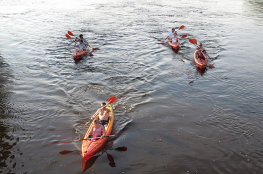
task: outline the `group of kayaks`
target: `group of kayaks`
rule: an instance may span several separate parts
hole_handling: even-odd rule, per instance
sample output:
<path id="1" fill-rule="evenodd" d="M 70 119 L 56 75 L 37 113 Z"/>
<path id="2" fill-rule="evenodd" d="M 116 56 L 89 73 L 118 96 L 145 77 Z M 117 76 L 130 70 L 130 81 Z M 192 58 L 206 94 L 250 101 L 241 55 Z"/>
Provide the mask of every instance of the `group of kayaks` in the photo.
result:
<path id="1" fill-rule="evenodd" d="M 197 46 L 197 42 L 196 39 L 189 39 L 189 42 L 195 45 L 196 45 L 198 50 L 195 51 L 193 57 L 195 63 L 198 68 L 203 69 L 207 67 L 208 63 L 208 55 L 200 50 L 201 49 Z M 172 47 L 172 49 L 176 51 L 177 54 L 178 50 L 178 49 L 180 45 L 180 41 L 178 38 L 178 41 L 173 43 L 169 40 L 167 41 L 169 42 L 167 42 L 170 47 Z M 202 58 L 201 59 L 198 55 L 198 53 L 200 53 L 202 54 Z M 187 37 L 186 33 L 185 35 L 182 35 L 181 38 L 183 38 Z M 183 24 L 180 28 L 179 26 L 179 30 L 184 28 L 184 26 Z M 214 66 L 210 64 L 209 66 L 210 68 L 214 68 Z M 158 43 L 161 44 L 165 44 L 163 43 Z M 199 52 L 198 51 L 199 49 Z"/>
<path id="2" fill-rule="evenodd" d="M 90 159 L 97 153 L 101 150 L 108 140 L 112 131 L 114 120 L 114 115 L 112 107 L 110 104 L 114 102 L 117 98 L 115 97 L 111 97 L 108 102 L 107 108 L 110 110 L 108 124 L 104 131 L 106 131 L 103 138 L 97 139 L 89 139 L 89 134 L 94 124 L 94 122 L 92 122 L 83 139 L 82 144 L 82 149 L 81 153 L 84 161 L 88 161 Z M 197 56 L 196 52 L 195 52 L 193 57 L 196 64 L 201 69 L 206 67 L 207 65 L 208 59 L 207 61 L 207 56 L 203 56 L 206 58 L 200 60 Z M 87 44 L 87 50 L 79 51 L 76 48 L 74 51 L 74 56 L 77 60 L 78 59 L 83 56 L 86 55 L 89 49 L 89 47 Z M 180 40 L 177 41 L 179 42 L 173 43 L 168 41 L 168 45 L 172 47 L 172 48 L 176 50 L 179 48 L 180 44 Z M 189 39 L 190 42 L 196 45 L 197 45 L 197 41 L 194 39 Z M 70 36 L 66 34 L 66 38 L 70 38 Z M 98 114 L 96 119 L 98 119 L 99 115 Z M 188 35 L 184 35 L 185 38 Z"/>
<path id="3" fill-rule="evenodd" d="M 194 61 L 198 68 L 199 67 L 201 69 L 206 68 L 208 63 L 208 58 L 207 54 L 202 54 L 204 55 L 202 59 L 199 58 L 196 52 L 195 52 L 193 56 Z M 78 60 L 79 59 L 87 54 L 89 49 L 89 47 L 88 45 L 86 46 L 87 50 L 82 50 L 80 51 L 76 49 L 74 49 L 73 56 L 74 54 L 74 58 Z M 180 41 L 178 38 L 178 42 L 171 43 L 173 42 L 169 41 L 168 40 L 168 45 L 174 49 L 174 50 L 178 51 L 178 49 L 180 45 Z M 195 45 L 199 48 L 197 45 L 197 43 L 196 39 L 189 39 L 189 42 Z M 75 35 L 71 32 L 69 30 L 67 35 L 66 33 L 66 37 L 70 39 L 71 39 L 70 35 L 73 36 Z M 179 27 L 179 31 L 180 30 L 184 28 L 184 25 L 183 25 Z M 186 33 L 185 35 L 182 35 L 181 38 L 183 38 L 187 37 Z M 208 66 L 211 68 L 214 68 L 214 66 L 212 65 Z M 89 52 L 89 55 L 92 56 L 93 56 L 93 54 Z M 93 50 L 96 50 L 96 48 L 93 48 Z M 163 43 L 158 43 L 161 44 L 165 44 Z"/>

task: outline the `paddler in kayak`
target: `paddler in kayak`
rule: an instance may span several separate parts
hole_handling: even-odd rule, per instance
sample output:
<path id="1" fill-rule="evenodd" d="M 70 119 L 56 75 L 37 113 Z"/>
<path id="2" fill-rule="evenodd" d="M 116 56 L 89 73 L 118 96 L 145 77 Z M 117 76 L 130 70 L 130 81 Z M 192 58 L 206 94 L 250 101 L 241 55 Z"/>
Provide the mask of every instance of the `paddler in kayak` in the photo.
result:
<path id="1" fill-rule="evenodd" d="M 78 37 L 75 38 L 75 42 L 78 41 L 82 40 L 85 46 L 89 46 L 88 42 L 87 41 L 83 36 L 83 34 L 80 34 L 78 39 Z"/>
<path id="2" fill-rule="evenodd" d="M 78 45 L 75 41 L 75 47 L 77 48 L 74 48 L 78 50 L 76 51 L 82 51 L 87 50 L 87 49 L 82 40 L 79 40 L 79 44 Z"/>
<path id="3" fill-rule="evenodd" d="M 169 34 L 166 39 L 170 40 L 172 38 L 175 31 L 175 29 L 173 27 L 171 31 Z"/>
<path id="4" fill-rule="evenodd" d="M 106 131 L 105 130 L 104 126 L 101 125 L 99 120 L 97 118 L 94 122 L 94 124 L 91 129 L 91 130 L 88 135 L 87 137 L 91 138 L 95 138 L 91 140 L 95 140 L 97 136 L 98 137 L 102 137 L 103 138 L 105 134 Z"/>
<path id="5" fill-rule="evenodd" d="M 101 104 L 101 108 L 97 110 L 97 112 L 91 117 L 92 121 L 95 117 L 96 118 L 98 112 L 99 114 L 99 120 L 100 120 L 102 125 L 105 127 L 107 127 L 108 122 L 109 118 L 110 109 L 108 109 L 104 106 L 106 106 L 106 103 L 104 102 L 102 103 Z"/>
<path id="6" fill-rule="evenodd" d="M 172 37 L 169 39 L 168 38 L 168 42 L 170 42 L 174 45 L 181 43 L 180 42 L 179 38 L 177 36 L 177 32 L 174 32 Z"/>
<path id="7" fill-rule="evenodd" d="M 202 47 L 202 43 L 199 43 L 199 45 L 196 49 L 195 53 L 197 58 L 199 58 L 201 61 L 201 59 L 205 60 L 205 55 L 207 57 L 208 56 L 206 51 L 204 47 Z"/>

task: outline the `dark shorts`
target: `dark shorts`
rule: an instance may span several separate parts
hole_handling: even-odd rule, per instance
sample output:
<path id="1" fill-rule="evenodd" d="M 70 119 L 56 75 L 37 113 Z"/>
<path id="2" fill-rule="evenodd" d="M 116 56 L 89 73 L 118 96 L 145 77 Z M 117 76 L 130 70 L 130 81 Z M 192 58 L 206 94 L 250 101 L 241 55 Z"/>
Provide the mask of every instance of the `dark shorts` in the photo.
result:
<path id="1" fill-rule="evenodd" d="M 101 120 L 101 124 L 104 126 L 107 126 L 108 122 L 108 120 Z"/>

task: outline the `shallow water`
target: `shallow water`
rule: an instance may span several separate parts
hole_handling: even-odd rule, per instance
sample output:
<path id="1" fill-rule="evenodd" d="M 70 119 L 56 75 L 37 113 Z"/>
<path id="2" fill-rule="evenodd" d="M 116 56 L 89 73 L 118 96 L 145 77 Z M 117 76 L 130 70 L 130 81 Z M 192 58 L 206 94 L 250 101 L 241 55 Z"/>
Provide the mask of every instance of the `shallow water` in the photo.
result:
<path id="1" fill-rule="evenodd" d="M 0 1 L 0 99 L 1 113 L 0 121 L 1 139 L 0 172 L 5 173 L 82 173 L 81 142 L 62 144 L 57 142 L 83 138 L 88 127 L 82 126 L 99 107 L 101 102 L 107 101 L 110 96 L 117 96 L 117 101 L 113 104 L 115 115 L 114 133 L 128 133 L 128 135 L 113 140 L 113 148 L 125 146 L 129 149 L 125 152 L 118 152 L 110 149 L 106 151 L 114 157 L 116 167 L 110 167 L 106 152 L 102 153 L 91 167 L 85 173 L 93 172 L 104 173 L 261 173 L 263 169 L 262 151 L 263 139 L 262 134 L 263 112 L 262 105 L 263 91 L 262 66 L 263 2 L 259 1 L 240 0 L 220 1 L 213 0 L 151 1 L 116 1 L 100 0 L 95 2 L 73 1 L 17 1 Z M 74 42 L 64 37 L 68 30 L 72 31 L 75 35 L 84 34 L 92 48 L 100 48 L 93 52 L 94 56 L 85 56 L 82 60 L 75 62 L 72 55 Z M 195 46 L 187 40 L 193 38 L 203 44 L 212 59 L 208 61 L 216 67 L 201 71 L 195 67 L 192 59 Z M 182 25 L 186 25 L 184 29 L 178 31 L 179 36 L 187 33 L 188 38 L 182 38 L 178 53 L 174 52 L 167 44 L 157 44 L 164 41 L 173 26 L 177 29 Z M 75 151 L 66 155 L 58 154 L 64 150 Z"/>

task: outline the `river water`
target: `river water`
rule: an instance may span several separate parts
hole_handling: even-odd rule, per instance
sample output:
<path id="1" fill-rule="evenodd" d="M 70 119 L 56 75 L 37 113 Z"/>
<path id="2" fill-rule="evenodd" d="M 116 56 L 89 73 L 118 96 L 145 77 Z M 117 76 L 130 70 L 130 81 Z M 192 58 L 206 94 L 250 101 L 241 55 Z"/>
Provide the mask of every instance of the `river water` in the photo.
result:
<path id="1" fill-rule="evenodd" d="M 174 173 L 183 174 L 194 173 L 211 174 L 248 173 L 263 173 L 263 129 L 263 80 L 262 75 L 263 55 L 263 2 L 254 0 L 183 0 L 179 1 L 161 0 L 148 0 L 144 1 L 130 0 L 65 1 L 27 0 L 22 1 L 16 0 L 11 1 L 1 0 L 0 5 L 0 129 L 0 173 L 82 173 L 81 142 L 67 143 L 63 144 L 58 142 L 84 138 L 87 128 L 81 124 L 87 122 L 103 102 L 115 95 L 118 99 L 113 104 L 115 119 L 113 134 L 129 133 L 125 136 L 115 138 L 113 146 L 100 155 L 94 163 L 85 173 L 111 174 L 122 173 Z M 100 49 L 93 51 L 93 57 L 87 56 L 75 63 L 73 57 L 74 42 L 64 36 L 69 29 L 76 35 L 83 34 L 88 40 L 91 47 Z M 194 66 L 193 57 L 195 46 L 188 41 L 191 37 L 202 43 L 210 56 L 209 63 L 214 65 L 214 69 L 208 68 L 201 71 Z M 187 38 L 181 38 L 181 45 L 177 54 L 166 44 L 161 44 L 174 26 L 180 36 L 187 34 Z M 107 158 L 107 153 L 113 156 L 116 167 L 111 167 Z M 126 152 L 118 152 L 113 149 L 122 146 L 128 147 Z M 65 155 L 58 153 L 64 150 L 74 151 Z M 186 27 L 181 30 L 177 29 L 182 25 Z"/>

